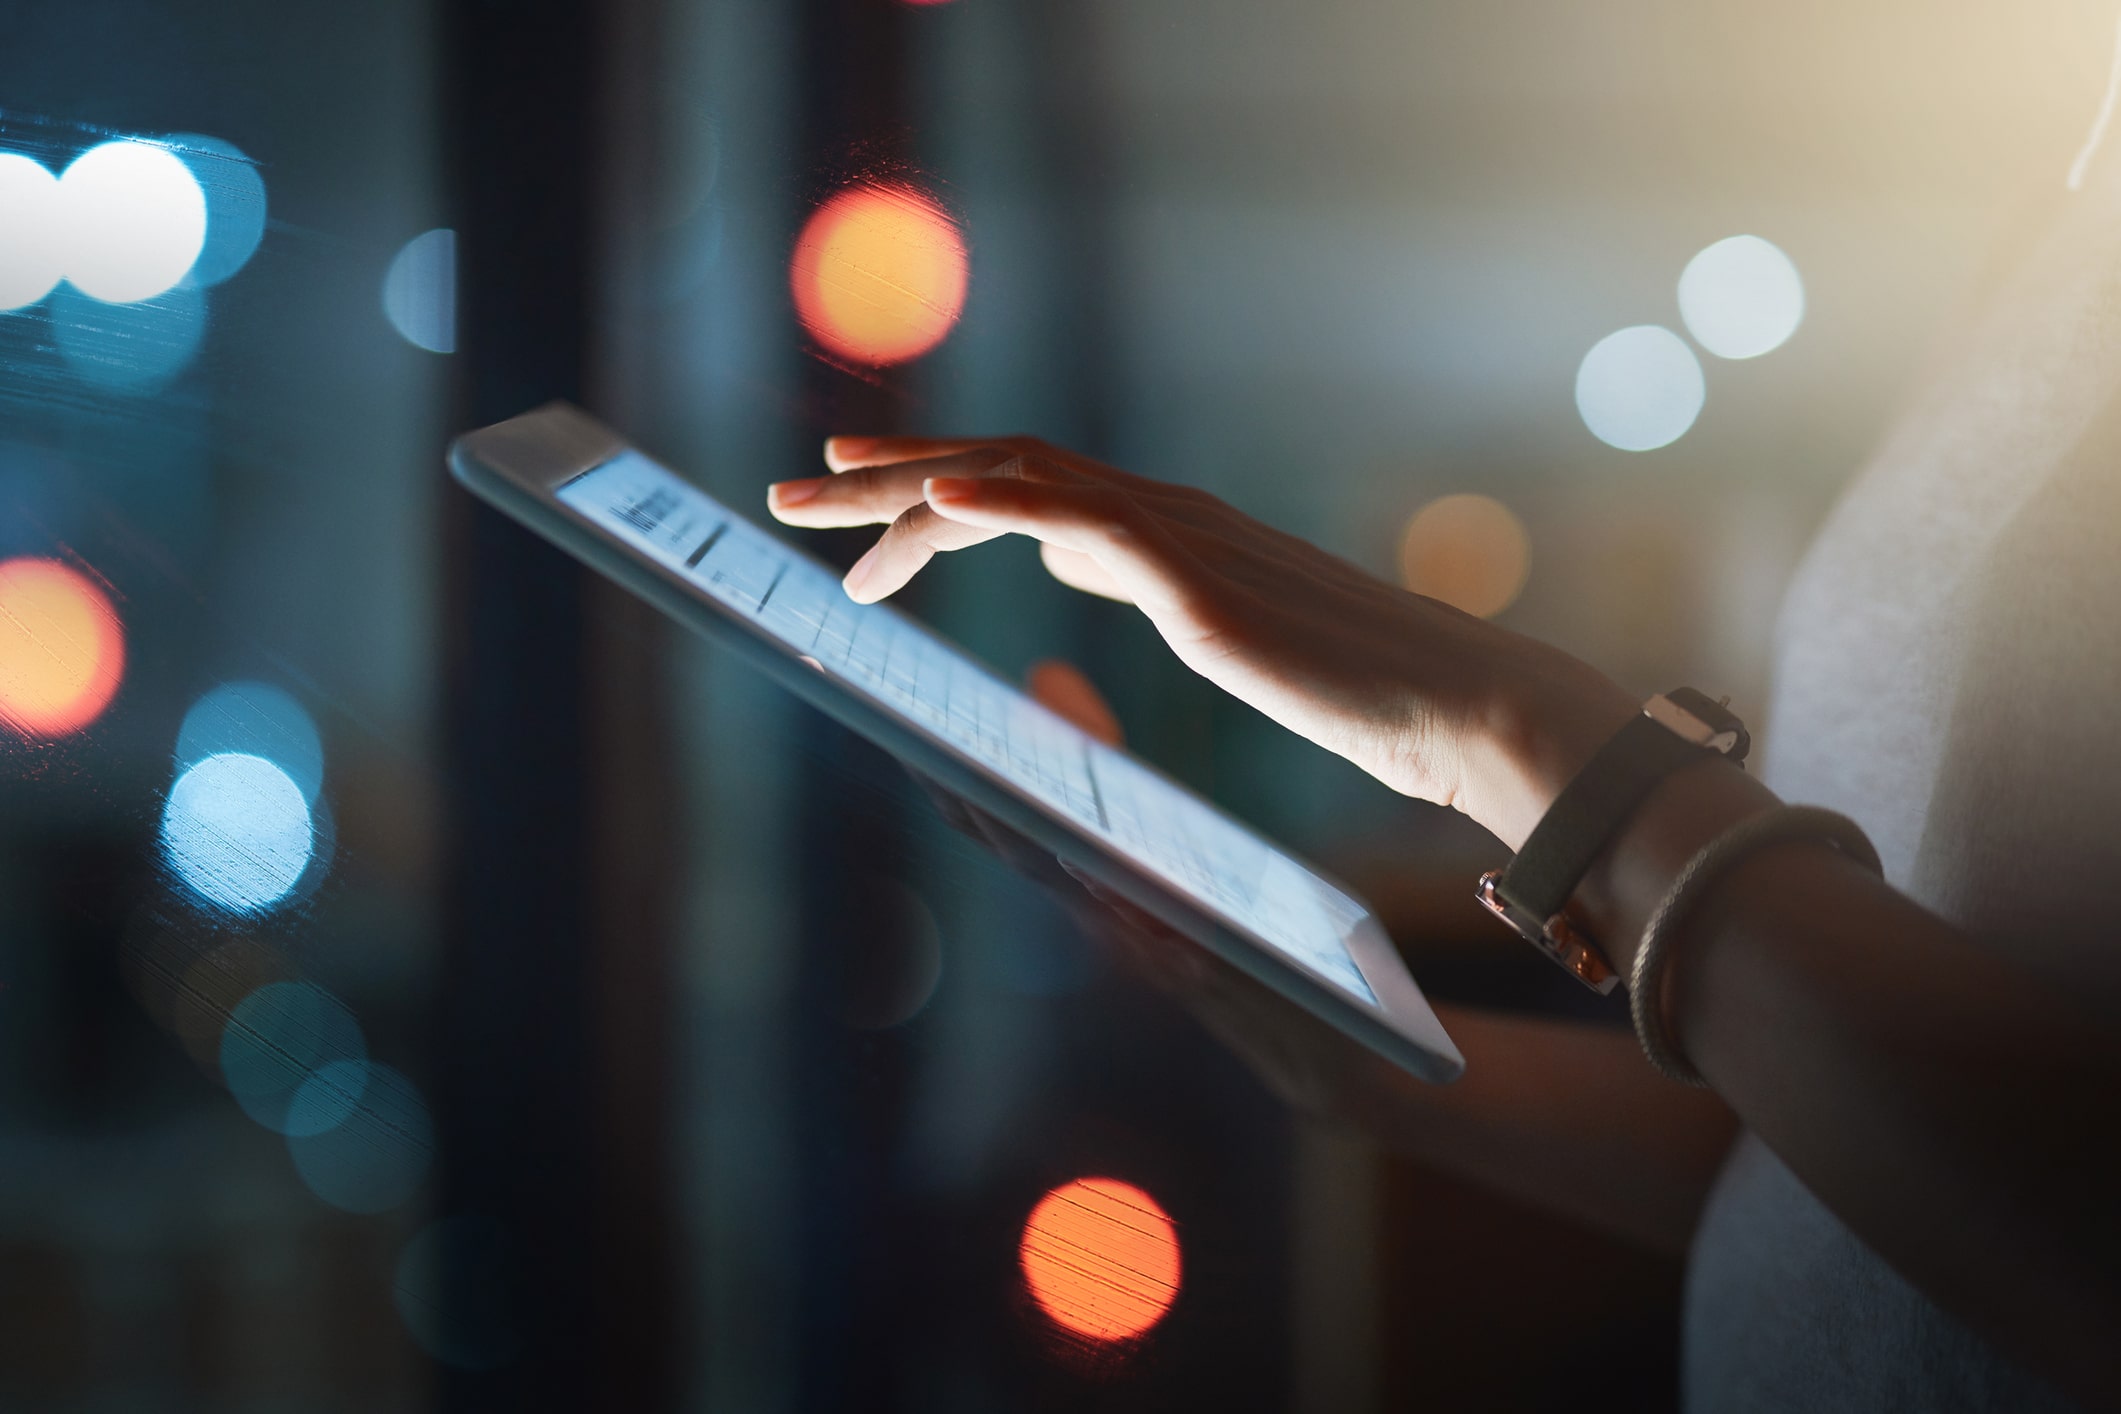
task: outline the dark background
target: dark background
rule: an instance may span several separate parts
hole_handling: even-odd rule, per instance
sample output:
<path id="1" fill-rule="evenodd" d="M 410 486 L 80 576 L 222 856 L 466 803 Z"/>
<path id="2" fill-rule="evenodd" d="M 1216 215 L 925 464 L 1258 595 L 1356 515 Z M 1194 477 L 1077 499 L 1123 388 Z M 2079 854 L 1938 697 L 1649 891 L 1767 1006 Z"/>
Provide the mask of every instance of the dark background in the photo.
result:
<path id="1" fill-rule="evenodd" d="M 2064 174 L 2099 100 L 2114 16 L 2089 0 L 1988 4 L 1489 3 L 902 0 L 376 0 L 356 6 L 80 1 L 0 12 L 0 145 L 58 168 L 105 137 L 197 132 L 234 142 L 259 164 L 271 220 L 250 264 L 212 291 L 197 355 L 150 386 L 100 384 L 62 356 L 63 295 L 0 318 L 0 556 L 62 556 L 100 576 L 126 625 L 126 678 L 95 724 L 54 742 L 0 738 L 0 1404 L 50 1410 L 1660 1408 L 1673 1403 L 1679 1264 L 1486 1196 L 1283 1106 L 1169 999 L 1133 978 L 1064 909 L 946 827 L 896 765 L 471 504 L 441 474 L 447 436 L 558 395 L 578 399 L 735 505 L 810 469 L 828 431 L 1030 432 L 1218 494 L 1390 576 L 1399 525 L 1434 496 L 1475 490 L 1507 503 L 1529 531 L 1531 578 L 1503 622 L 1564 643 L 1636 689 L 1715 685 L 1758 716 L 1779 586 L 1939 329 Z M 1471 910 L 1469 882 L 1495 847 L 1460 820 L 1400 799 L 1185 675 L 1132 612 L 1055 589 L 1022 544 L 937 564 L 909 602 L 1006 671 L 1065 655 L 1104 686 L 1141 753 L 1372 894 L 1435 994 L 1527 1010 L 1583 1010 L 1564 982 Z M 435 1161 L 413 1197 L 372 1215 L 334 1209 L 222 1087 L 213 1024 L 244 992 L 158 993 L 138 959 L 173 948 L 327 986 L 432 1110 Z M 205 923 L 185 912 L 156 842 L 179 721 L 201 692 L 237 678 L 281 686 L 318 724 L 336 844 L 316 891 L 269 918 Z M 790 308 L 786 262 L 803 218 L 842 183 L 881 173 L 920 181 L 963 224 L 972 270 L 963 319 L 932 355 L 875 373 L 822 358 Z M 1707 409 L 1674 446 L 1634 456 L 1593 440 L 1569 394 L 1583 351 L 1624 324 L 1678 324 L 1673 282 L 1695 250 L 1739 231 L 1774 239 L 1805 276 L 1807 320 L 1774 355 L 1707 365 Z M 1139 1345 L 1090 1356 L 1055 1339 L 1016 1275 L 1022 1221 L 1047 1188 L 1092 1173 L 1138 1183 L 1174 1217 L 1186 1268 L 1177 1304 Z M 385 318 L 380 289 L 405 242 L 442 226 L 458 233 L 454 353 L 415 348 Z M 404 1316 L 407 1246 L 452 1219 L 442 1338 L 421 1341 Z M 913 959 L 940 954 L 940 983 L 909 1020 L 864 1026 Z"/>

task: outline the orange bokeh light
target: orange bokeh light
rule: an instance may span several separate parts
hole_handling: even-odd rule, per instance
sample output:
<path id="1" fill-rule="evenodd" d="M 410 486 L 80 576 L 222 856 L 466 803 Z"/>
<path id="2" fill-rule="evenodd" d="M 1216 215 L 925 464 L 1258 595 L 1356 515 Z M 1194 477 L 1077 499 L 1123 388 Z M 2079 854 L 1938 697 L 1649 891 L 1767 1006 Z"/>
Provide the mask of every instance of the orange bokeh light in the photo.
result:
<path id="1" fill-rule="evenodd" d="M 0 561 L 0 724 L 24 737 L 52 738 L 80 730 L 100 715 L 117 691 L 124 669 L 124 637 L 119 618 L 108 597 L 94 582 L 67 566 L 48 559 L 24 557 Z"/>
<path id="2" fill-rule="evenodd" d="M 959 227 L 931 197 L 907 184 L 866 182 L 844 189 L 823 203 L 803 228 L 791 259 L 790 278 L 797 314 L 808 333 L 829 351 L 852 362 L 873 366 L 896 364 L 920 356 L 937 346 L 955 325 L 964 303 L 968 280 L 968 255 Z"/>
<path id="3" fill-rule="evenodd" d="M 1181 1283 L 1180 1249 L 1174 1225 L 1162 1208 L 1140 1188 L 1114 1179 L 1097 1177 L 1074 1180 L 1045 1194 L 1025 1223 L 1019 1262 L 1032 1295 L 1046 1315 L 1067 1331 L 1098 1341 L 1121 1341 L 1142 1335 L 1161 1319 L 1178 1295 Z"/>
<path id="4" fill-rule="evenodd" d="M 1530 565 L 1530 541 L 1520 519 L 1500 502 L 1484 495 L 1461 493 L 1442 497 L 1423 506 L 1408 522 L 1400 535 L 1399 560 L 1402 583 L 1409 589 L 1479 617 L 1492 617 L 1513 604 L 1527 581 Z"/>

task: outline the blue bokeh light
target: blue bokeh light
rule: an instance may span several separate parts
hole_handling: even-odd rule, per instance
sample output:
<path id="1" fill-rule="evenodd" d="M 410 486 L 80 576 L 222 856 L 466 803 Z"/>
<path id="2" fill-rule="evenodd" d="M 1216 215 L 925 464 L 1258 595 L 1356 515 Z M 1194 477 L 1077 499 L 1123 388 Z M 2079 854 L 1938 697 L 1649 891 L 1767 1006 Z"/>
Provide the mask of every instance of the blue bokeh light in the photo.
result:
<path id="1" fill-rule="evenodd" d="M 281 901 L 302 876 L 313 855 L 312 814 L 299 786 L 273 761 L 243 752 L 211 755 L 186 769 L 174 783 L 161 821 L 164 857 L 177 877 L 206 904 L 240 914 L 256 913 Z"/>
<path id="2" fill-rule="evenodd" d="M 352 1115 L 367 1089 L 371 1068 L 366 1059 L 343 1059 L 320 1066 L 303 1082 L 288 1105 L 287 1120 L 280 1132 L 292 1137 L 307 1137 L 324 1133 L 338 1126 Z"/>
<path id="3" fill-rule="evenodd" d="M 202 342 L 208 319 L 206 296 L 197 288 L 179 287 L 137 303 L 105 303 L 65 285 L 53 294 L 48 307 L 54 341 L 70 369 L 83 380 L 127 391 L 152 392 L 168 382 L 192 362 Z"/>
<path id="4" fill-rule="evenodd" d="M 315 806 L 323 775 L 323 747 L 313 719 L 293 696 L 272 684 L 254 681 L 231 681 L 203 694 L 185 715 L 177 737 L 176 766 L 181 771 L 215 754 L 240 753 L 268 759 L 293 780 L 308 803 Z"/>
<path id="5" fill-rule="evenodd" d="M 513 1248 L 501 1223 L 488 1215 L 458 1215 L 431 1223 L 407 1244 L 397 1265 L 393 1290 L 394 1305 L 415 1341 L 437 1361 L 453 1368 L 472 1371 L 489 1370 L 505 1365 L 521 1351 L 513 1298 L 518 1277 Z"/>
<path id="6" fill-rule="evenodd" d="M 299 1175 L 321 1200 L 345 1211 L 364 1214 L 383 1212 L 407 1200 L 419 1186 L 431 1166 L 434 1148 L 432 1122 L 426 1103 L 412 1082 L 394 1067 L 369 1063 L 363 1091 L 348 1113 L 333 1127 L 312 1135 L 290 1135 L 286 1142 Z M 308 1084 L 326 1086 L 336 1083 L 321 1074 Z M 300 1110 L 311 1102 L 298 1097 L 293 1108 Z M 333 1103 L 328 1097 L 314 1101 L 321 1109 Z"/>
<path id="7" fill-rule="evenodd" d="M 281 907 L 290 907 L 307 901 L 316 893 L 328 874 L 335 857 L 337 839 L 335 818 L 328 799 L 321 796 L 311 804 L 311 853 L 308 863 L 280 902 Z"/>
<path id="8" fill-rule="evenodd" d="M 342 1003 L 319 987 L 306 982 L 274 982 L 255 989 L 233 1008 L 223 1028 L 219 1058 L 222 1078 L 245 1112 L 261 1125 L 287 1135 L 318 1135 L 343 1123 L 365 1093 L 368 1071 L 366 1042 L 358 1022 Z"/>
<path id="9" fill-rule="evenodd" d="M 402 337 L 419 348 L 438 353 L 454 353 L 456 332 L 456 235 L 450 228 L 438 228 L 416 236 L 395 254 L 386 272 L 382 288 L 382 306 L 387 319 Z"/>
<path id="10" fill-rule="evenodd" d="M 267 219 L 266 187 L 253 160 L 237 146 L 205 134 L 181 133 L 164 140 L 191 171 L 204 193 L 207 215 L 205 242 L 186 279 L 189 284 L 207 288 L 227 280 L 245 266 L 262 241 Z"/>

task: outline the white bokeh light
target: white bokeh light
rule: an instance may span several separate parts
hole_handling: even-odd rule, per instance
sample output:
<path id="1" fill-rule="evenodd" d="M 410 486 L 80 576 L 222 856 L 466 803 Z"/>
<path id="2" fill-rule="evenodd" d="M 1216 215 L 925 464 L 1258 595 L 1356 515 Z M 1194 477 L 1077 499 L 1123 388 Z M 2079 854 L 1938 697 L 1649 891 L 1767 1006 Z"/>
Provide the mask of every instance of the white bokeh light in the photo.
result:
<path id="1" fill-rule="evenodd" d="M 395 254 L 386 272 L 382 288 L 382 305 L 389 322 L 408 342 L 428 351 L 447 354 L 455 350 L 456 282 L 456 238 L 453 229 L 439 228 L 417 235 Z"/>
<path id="2" fill-rule="evenodd" d="M 135 141 L 114 141 L 92 148 L 73 161 L 59 179 L 66 237 L 65 276 L 83 293 L 112 304 L 147 300 L 174 287 L 187 275 L 203 249 L 207 226 L 207 201 L 196 177 L 184 161 L 166 147 Z"/>
<path id="3" fill-rule="evenodd" d="M 313 848 L 312 813 L 300 787 L 279 766 L 261 757 L 240 752 L 209 756 L 183 771 L 171 789 L 161 825 L 164 855 L 177 876 L 205 902 L 234 913 L 255 913 L 276 904 L 290 892 L 310 862 Z"/>
<path id="4" fill-rule="evenodd" d="M 53 289 L 64 274 L 67 248 L 58 179 L 39 162 L 21 154 L 0 153 L 0 310 L 20 308 L 38 302 Z"/>
<path id="5" fill-rule="evenodd" d="M 1792 260 L 1774 244 L 1754 235 L 1738 235 L 1717 242 L 1700 251 L 1687 265 L 1679 280 L 1678 295 L 1682 318 L 1695 339 L 1710 352 L 1726 359 L 1752 358 L 1774 350 L 1789 339 L 1804 318 L 1805 300 L 1802 280 Z"/>
<path id="6" fill-rule="evenodd" d="M 1645 325 L 1622 329 L 1601 340 L 1587 353 L 1578 370 L 1575 392 L 1578 409 L 1588 429 L 1605 443 L 1625 451 L 1648 451 L 1673 443 L 1693 425 L 1705 402 L 1705 382 L 1700 363 L 1683 339 L 1663 326 Z"/>

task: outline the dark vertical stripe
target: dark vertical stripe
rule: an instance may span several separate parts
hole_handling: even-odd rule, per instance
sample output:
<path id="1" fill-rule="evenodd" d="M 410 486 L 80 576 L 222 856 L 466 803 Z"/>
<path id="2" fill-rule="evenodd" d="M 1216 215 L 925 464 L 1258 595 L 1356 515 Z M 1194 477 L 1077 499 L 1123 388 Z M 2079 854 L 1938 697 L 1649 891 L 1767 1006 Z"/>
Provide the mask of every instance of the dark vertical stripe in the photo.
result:
<path id="1" fill-rule="evenodd" d="M 610 1271 L 611 1107 L 600 1089 L 623 1087 L 607 1063 L 598 1012 L 609 961 L 598 948 L 600 846 L 615 828 L 593 773 L 610 765 L 588 754 L 598 732 L 586 574 L 574 561 L 444 483 L 436 448 L 436 488 L 448 498 L 444 518 L 445 929 L 431 1062 L 441 1153 L 440 1212 L 498 1219 L 514 1267 L 500 1277 L 514 1331 L 514 1358 L 491 1372 L 440 1371 L 437 1402 L 453 1412 L 656 1408 L 654 1348 L 613 1348 L 613 1325 L 658 1331 L 654 1272 L 616 1282 Z M 440 0 L 451 222 L 458 235 L 457 427 L 484 425 L 557 397 L 583 400 L 590 389 L 604 25 L 611 8 L 585 0 Z M 477 1287 L 444 1271 L 444 1311 L 475 1312 Z"/>

